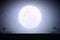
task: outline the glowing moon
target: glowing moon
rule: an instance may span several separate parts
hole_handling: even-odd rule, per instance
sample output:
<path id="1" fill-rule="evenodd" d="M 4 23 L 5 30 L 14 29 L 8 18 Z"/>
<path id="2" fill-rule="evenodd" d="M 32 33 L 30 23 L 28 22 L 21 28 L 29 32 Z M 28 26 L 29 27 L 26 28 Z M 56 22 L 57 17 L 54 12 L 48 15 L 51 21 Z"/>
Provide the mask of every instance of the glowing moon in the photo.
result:
<path id="1" fill-rule="evenodd" d="M 35 28 L 40 24 L 41 20 L 41 14 L 40 10 L 36 7 L 32 6 L 26 6 L 20 10 L 18 17 L 20 24 L 25 28 L 26 28 L 30 29 Z"/>

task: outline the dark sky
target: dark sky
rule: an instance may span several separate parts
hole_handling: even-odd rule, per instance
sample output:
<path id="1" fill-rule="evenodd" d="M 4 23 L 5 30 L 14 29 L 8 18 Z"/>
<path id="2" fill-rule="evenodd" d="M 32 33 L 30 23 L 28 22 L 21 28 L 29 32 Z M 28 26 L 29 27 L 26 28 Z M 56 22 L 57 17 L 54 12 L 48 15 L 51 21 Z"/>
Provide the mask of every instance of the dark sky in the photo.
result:
<path id="1" fill-rule="evenodd" d="M 60 20 L 59 19 L 60 19 L 60 4 L 58 0 L 55 1 L 55 0 L 49 0 L 49 1 L 48 0 L 43 0 L 43 1 L 40 0 L 40 1 L 37 0 L 37 1 L 35 1 L 33 0 L 33 1 L 28 1 L 26 0 L 26 1 L 23 1 L 23 0 L 2 0 L 0 1 L 0 29 L 1 30 L 0 33 L 6 33 L 7 32 L 7 33 L 13 32 L 10 27 L 14 26 L 15 24 L 12 23 L 11 25 L 11 22 L 13 22 L 14 21 L 15 23 L 17 23 L 16 26 L 19 25 L 17 21 L 16 22 L 13 20 L 13 21 L 11 21 L 12 19 L 18 20 L 15 18 L 15 16 L 12 15 L 15 13 L 16 16 L 18 15 L 16 13 L 18 13 L 21 8 L 27 4 L 27 5 L 31 5 L 32 4 L 38 6 L 40 9 L 43 10 L 42 12 L 44 13 L 45 10 L 47 10 L 47 9 L 42 9 L 42 8 L 45 8 L 43 6 L 48 6 L 46 8 L 48 8 L 48 10 L 50 10 L 52 13 L 51 14 L 55 16 L 51 16 L 54 17 L 55 21 L 53 20 L 54 22 L 50 22 L 53 23 L 52 25 L 55 25 L 52 27 L 53 30 L 51 31 L 51 33 L 59 33 L 60 32 L 60 24 L 59 24 L 60 23 Z M 40 8 L 40 5 L 42 5 L 42 7 Z M 42 26 L 43 24 L 45 25 L 44 22 L 46 22 L 44 21 L 43 23 Z M 47 18 L 48 18 L 48 14 L 47 14 Z M 48 25 L 48 22 L 46 24 Z M 43 3 L 44 5 L 42 5 Z M 15 10 L 13 11 L 13 9 Z M 48 13 L 47 11 L 46 13 Z M 52 20 L 53 18 L 51 18 Z M 9 26 L 8 28 L 7 26 Z M 52 8 L 50 9 L 50 8 Z M 22 29 L 20 31 L 22 30 Z M 20 7 L 20 8 L 19 7 Z M 11 12 L 11 13 L 10 13 Z M 13 13 L 13 14 L 12 14 Z M 48 21 L 48 20 L 47 20 Z M 10 22 L 9 22 L 10 21 Z M 55 22 L 56 21 L 56 22 Z M 55 23 L 54 23 L 55 22 Z M 13 25 L 12 24 L 13 24 Z M 50 26 L 51 26 L 51 25 Z M 12 29 L 13 29 L 13 28 Z M 15 30 L 15 29 L 14 29 Z"/>

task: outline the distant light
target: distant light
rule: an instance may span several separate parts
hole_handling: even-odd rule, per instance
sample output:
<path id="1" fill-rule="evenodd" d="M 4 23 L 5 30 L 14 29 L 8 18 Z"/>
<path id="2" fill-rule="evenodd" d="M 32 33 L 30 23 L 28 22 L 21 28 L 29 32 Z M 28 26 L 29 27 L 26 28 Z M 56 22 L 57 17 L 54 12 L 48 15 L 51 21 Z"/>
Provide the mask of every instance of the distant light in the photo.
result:
<path id="1" fill-rule="evenodd" d="M 25 6 L 25 7 L 21 9 L 18 15 L 18 17 L 19 21 L 22 26 L 23 27 L 29 29 L 34 29 L 35 28 L 40 24 L 41 20 L 41 13 L 39 9 L 37 7 L 33 6 Z"/>

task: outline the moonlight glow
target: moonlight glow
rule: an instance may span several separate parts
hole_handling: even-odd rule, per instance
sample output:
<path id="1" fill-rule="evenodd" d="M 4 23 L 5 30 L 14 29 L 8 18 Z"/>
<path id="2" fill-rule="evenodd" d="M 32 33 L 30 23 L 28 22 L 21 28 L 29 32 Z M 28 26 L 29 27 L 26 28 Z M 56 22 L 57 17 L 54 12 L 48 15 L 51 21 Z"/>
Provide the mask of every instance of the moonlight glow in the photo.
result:
<path id="1" fill-rule="evenodd" d="M 41 21 L 41 13 L 39 9 L 33 6 L 26 6 L 20 10 L 18 18 L 20 23 L 22 26 L 22 27 L 30 29 L 36 28 L 40 23 Z"/>

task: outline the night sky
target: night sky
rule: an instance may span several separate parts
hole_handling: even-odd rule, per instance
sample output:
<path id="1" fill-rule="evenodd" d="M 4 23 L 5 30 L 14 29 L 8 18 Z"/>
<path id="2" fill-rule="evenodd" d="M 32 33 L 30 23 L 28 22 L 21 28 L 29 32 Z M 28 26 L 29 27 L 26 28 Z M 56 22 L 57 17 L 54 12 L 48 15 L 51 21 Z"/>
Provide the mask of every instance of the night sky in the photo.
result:
<path id="1" fill-rule="evenodd" d="M 22 0 L 3 0 L 1 1 L 0 2 L 0 33 L 60 33 L 60 24 L 58 23 L 60 23 L 59 19 L 60 15 L 60 5 L 59 1 L 58 1 L 52 0 L 54 1 L 50 0 L 39 0 L 41 1 L 35 0 L 36 1 L 32 0 L 24 0 L 26 1 Z M 33 5 L 37 7 L 41 10 L 42 17 L 42 21 L 40 25 L 37 25 L 39 26 L 35 29 L 31 30 L 24 29 L 21 25 L 20 23 L 19 25 L 18 16 L 19 12 L 21 9 L 22 8 L 27 5 Z"/>

